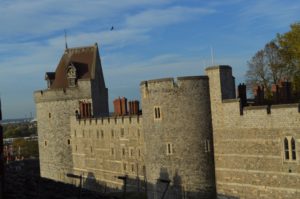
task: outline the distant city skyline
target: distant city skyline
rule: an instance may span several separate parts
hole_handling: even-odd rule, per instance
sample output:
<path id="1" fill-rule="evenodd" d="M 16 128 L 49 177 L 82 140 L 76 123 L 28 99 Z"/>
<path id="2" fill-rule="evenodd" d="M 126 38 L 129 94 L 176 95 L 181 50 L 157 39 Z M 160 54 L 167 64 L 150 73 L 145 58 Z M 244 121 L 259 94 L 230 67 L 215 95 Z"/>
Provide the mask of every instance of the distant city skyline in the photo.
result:
<path id="1" fill-rule="evenodd" d="M 67 33 L 68 47 L 86 46 L 98 43 L 106 85 L 109 89 L 110 111 L 113 111 L 112 100 L 119 96 L 124 96 L 130 99 L 139 99 L 139 85 L 142 80 L 192 75 L 203 75 L 204 68 L 213 64 L 225 64 L 233 66 L 236 83 L 244 81 L 244 75 L 247 69 L 247 61 L 268 42 L 276 37 L 276 33 L 283 33 L 289 31 L 289 25 L 300 20 L 300 2 L 273 0 L 256 1 L 236 0 L 203 2 L 198 0 L 181 1 L 177 0 L 130 0 L 126 1 L 116 0 L 105 1 L 91 0 L 84 2 L 76 0 L 51 0 L 39 1 L 3 0 L 1 4 L 0 11 L 1 15 L 0 40 L 0 89 L 4 119 L 29 117 L 31 113 L 35 114 L 35 108 L 33 98 L 33 91 L 46 88 L 46 83 L 44 79 L 45 72 L 54 71 L 65 48 L 64 29 Z M 211 59 L 211 49 L 213 49 L 214 63 Z"/>

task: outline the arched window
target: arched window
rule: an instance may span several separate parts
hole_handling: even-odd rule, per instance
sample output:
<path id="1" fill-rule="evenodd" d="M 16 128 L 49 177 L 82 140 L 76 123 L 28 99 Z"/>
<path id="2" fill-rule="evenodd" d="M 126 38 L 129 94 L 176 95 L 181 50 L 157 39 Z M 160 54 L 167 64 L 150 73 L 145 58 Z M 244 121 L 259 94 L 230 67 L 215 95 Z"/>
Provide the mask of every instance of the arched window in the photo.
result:
<path id="1" fill-rule="evenodd" d="M 288 160 L 289 160 L 289 145 L 288 140 L 286 137 L 284 140 L 284 145 L 285 159 Z"/>
<path id="2" fill-rule="evenodd" d="M 295 140 L 292 136 L 291 143 L 291 148 L 292 156 L 292 160 L 296 160 L 296 147 Z"/>

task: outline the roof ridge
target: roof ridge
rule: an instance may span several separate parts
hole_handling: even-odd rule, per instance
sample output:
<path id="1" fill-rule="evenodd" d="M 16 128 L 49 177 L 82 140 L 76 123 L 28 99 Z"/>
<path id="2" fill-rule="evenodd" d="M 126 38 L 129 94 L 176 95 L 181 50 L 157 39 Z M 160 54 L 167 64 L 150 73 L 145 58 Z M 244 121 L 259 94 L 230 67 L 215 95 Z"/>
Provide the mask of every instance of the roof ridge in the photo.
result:
<path id="1" fill-rule="evenodd" d="M 96 47 L 96 45 L 93 45 L 89 46 L 85 46 L 77 47 L 69 48 L 65 49 L 65 52 L 73 52 L 78 50 L 82 51 L 80 50 L 91 49 L 95 49 Z"/>

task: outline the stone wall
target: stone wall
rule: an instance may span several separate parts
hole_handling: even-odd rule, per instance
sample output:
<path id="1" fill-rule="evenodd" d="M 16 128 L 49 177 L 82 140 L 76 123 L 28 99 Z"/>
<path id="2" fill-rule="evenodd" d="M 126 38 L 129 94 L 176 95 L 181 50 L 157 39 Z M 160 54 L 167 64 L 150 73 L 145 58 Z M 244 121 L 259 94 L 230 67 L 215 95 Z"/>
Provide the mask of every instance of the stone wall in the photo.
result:
<path id="1" fill-rule="evenodd" d="M 91 92 L 90 81 L 78 81 L 78 87 L 65 89 L 58 89 L 56 90 L 52 89 L 40 91 L 36 91 L 34 94 L 36 104 L 39 146 L 40 160 L 40 166 L 41 176 L 47 178 L 59 181 L 67 182 L 66 173 L 72 171 L 73 163 L 70 144 L 69 146 L 67 141 L 71 138 L 70 131 L 70 116 L 75 115 L 75 111 L 79 109 L 79 100 L 91 101 Z"/>
<path id="2" fill-rule="evenodd" d="M 143 113 L 143 126 L 145 135 L 146 155 L 146 166 L 148 186 L 148 198 L 160 198 L 165 190 L 168 181 L 170 181 L 170 186 L 167 191 L 166 198 L 213 198 L 215 191 L 212 139 L 208 78 L 203 76 L 199 77 L 182 77 L 175 80 L 171 78 L 156 80 L 152 80 L 141 83 L 141 89 Z"/>
<path id="3" fill-rule="evenodd" d="M 246 107 L 242 109 L 241 108 L 239 99 L 225 100 L 221 98 L 215 98 L 211 104 L 212 108 L 213 127 L 216 179 L 217 192 L 220 198 L 250 199 L 269 198 L 290 198 L 288 199 L 300 198 L 300 133 L 300 116 L 298 104 L 265 106 Z M 207 70 L 210 80 L 210 90 L 211 96 L 221 96 L 215 92 L 220 92 L 219 86 L 229 82 L 223 81 L 216 81 L 225 74 L 218 67 Z M 286 160 L 284 153 L 284 138 L 290 139 L 292 136 L 296 141 L 296 160 Z M 226 92 L 232 92 L 231 89 Z"/>
<path id="4" fill-rule="evenodd" d="M 144 177 L 145 169 L 144 156 L 145 152 L 144 143 L 144 134 L 142 126 L 142 116 L 132 116 L 116 117 L 84 119 L 79 120 L 74 117 L 71 118 L 71 138 L 70 145 L 72 149 L 72 154 L 74 165 L 74 174 L 83 175 L 85 179 L 85 187 L 92 189 L 96 188 L 93 183 L 103 188 L 107 189 L 122 190 L 123 182 L 122 180 L 118 179 L 118 176 L 128 176 L 128 181 L 127 190 L 136 191 L 140 191 L 144 190 Z"/>

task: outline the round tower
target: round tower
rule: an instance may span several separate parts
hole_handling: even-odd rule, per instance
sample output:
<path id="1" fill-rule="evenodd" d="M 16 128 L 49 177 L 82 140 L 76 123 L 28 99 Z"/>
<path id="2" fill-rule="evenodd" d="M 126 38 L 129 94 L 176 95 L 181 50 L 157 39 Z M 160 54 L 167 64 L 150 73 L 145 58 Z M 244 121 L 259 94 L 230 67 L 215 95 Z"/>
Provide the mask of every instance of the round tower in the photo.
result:
<path id="1" fill-rule="evenodd" d="M 146 170 L 148 198 L 158 199 L 165 194 L 165 198 L 204 198 L 211 199 L 215 197 L 214 163 L 213 158 L 212 130 L 208 76 L 196 76 L 194 77 L 180 77 L 175 80 L 172 78 L 145 81 L 141 83 L 141 90 L 143 118 L 143 125 L 145 136 L 146 155 L 145 159 Z"/>

